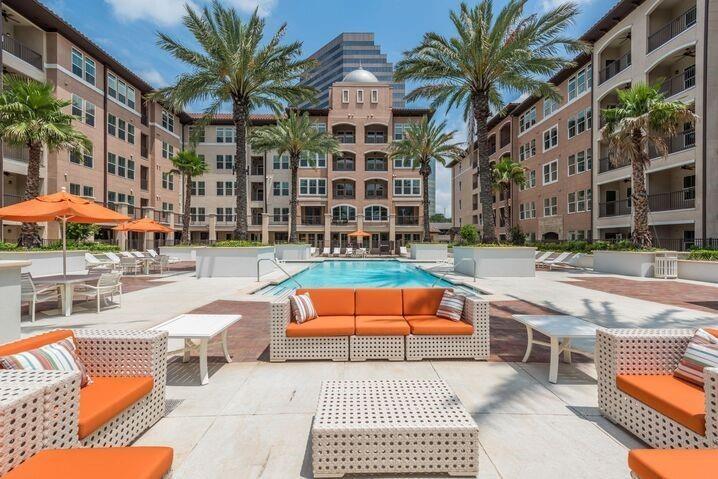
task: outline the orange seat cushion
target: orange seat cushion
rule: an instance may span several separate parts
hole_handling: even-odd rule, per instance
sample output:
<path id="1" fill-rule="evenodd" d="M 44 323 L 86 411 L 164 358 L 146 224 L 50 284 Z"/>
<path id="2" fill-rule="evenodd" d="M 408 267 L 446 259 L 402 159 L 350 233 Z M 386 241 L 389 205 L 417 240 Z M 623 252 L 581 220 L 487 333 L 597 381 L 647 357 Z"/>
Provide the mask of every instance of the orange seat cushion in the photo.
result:
<path id="1" fill-rule="evenodd" d="M 287 325 L 286 332 L 286 337 L 316 337 L 339 336 L 349 336 L 354 334 L 355 328 L 354 316 L 318 316 L 318 317 L 300 324 L 293 321 Z"/>
<path id="2" fill-rule="evenodd" d="M 365 289 L 356 289 L 356 316 L 403 316 L 402 294 L 402 290 L 398 288 L 369 288 Z"/>
<path id="3" fill-rule="evenodd" d="M 703 389 L 695 385 L 674 377 L 673 375 L 619 375 L 616 379 L 618 389 L 648 406 L 667 417 L 701 435 L 705 435 L 705 395 Z"/>
<path id="4" fill-rule="evenodd" d="M 71 337 L 74 339 L 74 333 L 70 330 L 57 330 L 37 335 L 5 344 L 0 346 L 0 356 L 6 356 L 32 350 Z"/>
<path id="5" fill-rule="evenodd" d="M 79 419 L 79 438 L 83 439 L 98 429 L 149 393 L 153 387 L 153 377 L 93 377 L 93 383 L 80 390 Z"/>
<path id="6" fill-rule="evenodd" d="M 171 468 L 173 457 L 173 449 L 166 447 L 119 447 L 115 448 L 84 448 L 61 450 L 42 450 L 28 460 L 10 472 L 3 476 L 3 479 L 99 479 L 161 479 Z"/>
<path id="7" fill-rule="evenodd" d="M 446 288 L 407 288 L 402 290 L 403 300 L 403 312 L 404 316 L 417 315 L 435 315 L 437 311 Z"/>
<path id="8" fill-rule="evenodd" d="M 353 289 L 341 288 L 318 288 L 314 289 L 298 289 L 296 292 L 297 295 L 308 293 L 316 310 L 318 316 L 351 316 L 355 315 L 355 294 Z"/>
<path id="9" fill-rule="evenodd" d="M 690 450 L 683 450 L 637 449 L 629 452 L 628 461 L 629 468 L 641 479 L 702 479 L 712 477 L 708 471 L 718 471 L 718 450 L 714 449 Z"/>
<path id="10" fill-rule="evenodd" d="M 405 317 L 410 326 L 412 335 L 471 335 L 473 332 L 473 326 L 462 321 L 455 321 L 448 319 L 438 317 L 434 315 L 418 315 L 416 316 L 407 316 Z"/>
<path id="11" fill-rule="evenodd" d="M 402 315 L 378 315 L 374 316 L 356 316 L 356 335 L 361 336 L 407 336 L 410 332 L 410 327 Z"/>

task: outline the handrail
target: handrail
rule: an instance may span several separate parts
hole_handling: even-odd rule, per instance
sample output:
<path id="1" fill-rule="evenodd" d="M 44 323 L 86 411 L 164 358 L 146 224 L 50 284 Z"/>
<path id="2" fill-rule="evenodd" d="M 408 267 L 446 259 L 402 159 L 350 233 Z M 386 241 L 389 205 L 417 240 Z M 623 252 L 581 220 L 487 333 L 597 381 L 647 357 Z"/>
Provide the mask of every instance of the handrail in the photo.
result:
<path id="1" fill-rule="evenodd" d="M 468 261 L 466 260 L 472 261 L 474 266 L 473 271 L 473 277 L 475 282 L 476 280 L 476 260 L 473 258 L 462 258 L 458 263 L 454 263 L 454 267 L 459 263 L 463 261 Z M 437 279 L 432 283 L 431 287 L 434 287 L 439 281 L 444 279 L 447 274 L 451 272 L 452 272 L 456 271 L 452 269 L 453 270 L 445 271 L 441 276 L 437 276 Z"/>
<path id="2" fill-rule="evenodd" d="M 270 261 L 276 265 L 288 278 L 293 281 L 301 288 L 304 287 L 278 263 L 275 259 L 271 258 L 259 258 L 257 262 L 257 282 L 261 281 L 260 280 L 260 265 L 261 261 Z"/>

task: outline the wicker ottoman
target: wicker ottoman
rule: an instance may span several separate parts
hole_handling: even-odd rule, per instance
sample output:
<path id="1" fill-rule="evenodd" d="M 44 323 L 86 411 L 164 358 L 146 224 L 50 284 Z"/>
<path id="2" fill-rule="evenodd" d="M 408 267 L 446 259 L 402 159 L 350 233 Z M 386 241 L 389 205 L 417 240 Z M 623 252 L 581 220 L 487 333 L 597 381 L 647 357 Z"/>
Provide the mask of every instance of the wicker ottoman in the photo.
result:
<path id="1" fill-rule="evenodd" d="M 412 473 L 435 474 L 446 473 L 457 476 L 476 476 L 478 469 L 478 427 L 447 384 L 440 380 L 361 380 L 355 381 L 323 381 L 312 431 L 312 457 L 314 476 L 318 478 L 341 477 L 346 474 L 405 474 Z"/>

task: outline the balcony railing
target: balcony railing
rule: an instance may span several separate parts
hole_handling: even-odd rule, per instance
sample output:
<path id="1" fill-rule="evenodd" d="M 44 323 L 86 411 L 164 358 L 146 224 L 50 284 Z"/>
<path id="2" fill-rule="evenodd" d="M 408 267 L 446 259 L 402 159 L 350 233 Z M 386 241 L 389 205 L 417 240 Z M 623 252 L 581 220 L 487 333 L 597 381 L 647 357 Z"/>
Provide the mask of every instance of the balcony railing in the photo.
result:
<path id="1" fill-rule="evenodd" d="M 631 65 L 631 53 L 629 52 L 615 60 L 599 71 L 599 84 L 603 83 L 616 75 L 627 68 Z"/>
<path id="2" fill-rule="evenodd" d="M 652 211 L 662 211 L 684 209 L 691 209 L 695 207 L 695 188 L 688 188 L 678 191 L 664 193 L 652 194 L 648 196 L 649 210 Z"/>
<path id="3" fill-rule="evenodd" d="M 627 215 L 631 214 L 631 199 L 620 200 L 607 202 L 599 204 L 599 217 L 610 217 Z"/>
<path id="4" fill-rule="evenodd" d="M 334 190 L 333 194 L 333 198 L 336 199 L 355 199 L 355 193 L 342 193 Z"/>
<path id="5" fill-rule="evenodd" d="M 353 162 L 349 163 L 343 162 L 345 163 L 334 161 L 332 167 L 333 171 L 355 171 L 355 163 Z"/>
<path id="6" fill-rule="evenodd" d="M 382 144 L 386 143 L 386 136 L 384 135 L 374 135 L 368 134 L 366 135 L 365 136 L 365 143 L 368 144 Z"/>
<path id="7" fill-rule="evenodd" d="M 332 225 L 345 225 L 356 222 L 356 218 L 350 219 L 333 217 L 332 220 Z"/>
<path id="8" fill-rule="evenodd" d="M 2 206 L 8 206 L 19 203 L 23 201 L 21 195 L 17 195 L 5 194 L 3 196 L 3 202 Z"/>
<path id="9" fill-rule="evenodd" d="M 354 144 L 355 142 L 355 135 L 353 134 L 335 134 L 334 136 L 337 140 L 338 141 L 343 144 Z"/>
<path id="10" fill-rule="evenodd" d="M 264 174 L 264 169 L 263 165 L 258 166 L 252 166 L 250 173 L 252 175 L 259 176 L 263 176 Z"/>
<path id="11" fill-rule="evenodd" d="M 365 199 L 374 199 L 378 200 L 383 199 L 387 199 L 388 197 L 385 191 L 384 193 L 380 194 L 369 193 L 365 193 Z"/>
<path id="12" fill-rule="evenodd" d="M 693 148 L 695 147 L 695 129 L 689 129 L 671 138 L 667 141 L 668 151 L 669 154 L 678 152 Z M 652 159 L 658 158 L 662 155 L 652 146 L 649 149 L 649 158 Z"/>
<path id="13" fill-rule="evenodd" d="M 149 182 L 148 179 L 144 178 L 143 178 L 140 180 L 140 184 L 141 190 L 146 191 L 148 191 Z"/>
<path id="14" fill-rule="evenodd" d="M 599 159 L 599 173 L 605 173 L 605 172 L 621 168 L 630 165 L 630 160 L 625 159 L 621 159 L 614 163 L 610 157 L 604 157 Z"/>
<path id="15" fill-rule="evenodd" d="M 303 215 L 301 218 L 301 224 L 304 225 L 320 225 L 324 224 L 324 216 L 322 215 Z"/>
<path id="16" fill-rule="evenodd" d="M 24 146 L 4 144 L 3 147 L 3 154 L 4 158 L 14 160 L 25 163 L 29 162 L 29 149 Z"/>
<path id="17" fill-rule="evenodd" d="M 419 223 L 419 217 L 417 216 L 397 216 L 396 219 L 396 224 L 401 226 L 418 225 Z"/>
<path id="18" fill-rule="evenodd" d="M 666 97 L 670 97 L 690 88 L 695 86 L 695 64 L 683 70 L 685 71 L 664 80 L 663 84 L 661 85 L 660 92 Z"/>
<path id="19" fill-rule="evenodd" d="M 250 220 L 250 224 L 253 226 L 261 226 L 262 224 L 262 216 L 260 215 L 258 216 L 254 215 L 256 216 L 252 216 Z"/>
<path id="20" fill-rule="evenodd" d="M 694 6 L 678 17 L 672 20 L 658 29 L 648 37 L 648 52 L 652 51 L 669 41 L 696 23 L 696 7 Z"/>
<path id="21" fill-rule="evenodd" d="M 38 69 L 43 70 L 43 60 L 41 54 L 28 47 L 14 38 L 13 37 L 3 36 L 2 39 L 2 48 L 6 51 L 26 62 Z"/>
<path id="22" fill-rule="evenodd" d="M 283 216 L 271 216 L 269 222 L 270 224 L 277 225 L 283 225 L 288 224 L 289 220 L 289 216 L 285 216 L 281 215 Z"/>

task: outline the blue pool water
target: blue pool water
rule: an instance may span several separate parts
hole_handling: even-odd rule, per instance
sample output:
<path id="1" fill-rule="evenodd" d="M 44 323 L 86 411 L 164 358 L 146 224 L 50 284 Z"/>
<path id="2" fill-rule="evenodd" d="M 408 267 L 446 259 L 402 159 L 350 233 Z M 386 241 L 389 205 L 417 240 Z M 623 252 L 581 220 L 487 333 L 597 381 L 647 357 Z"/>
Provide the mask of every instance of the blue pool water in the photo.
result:
<path id="1" fill-rule="evenodd" d="M 410 264 L 397 261 L 326 261 L 319 263 L 293 276 L 297 283 L 288 279 L 277 285 L 271 286 L 259 291 L 260 294 L 279 296 L 288 294 L 298 287 L 297 282 L 306 288 L 339 287 L 357 288 L 368 287 L 429 287 L 433 285 L 437 287 L 457 287 L 451 283 L 441 279 L 437 281 L 437 277 Z M 458 287 L 472 293 L 468 288 Z"/>

